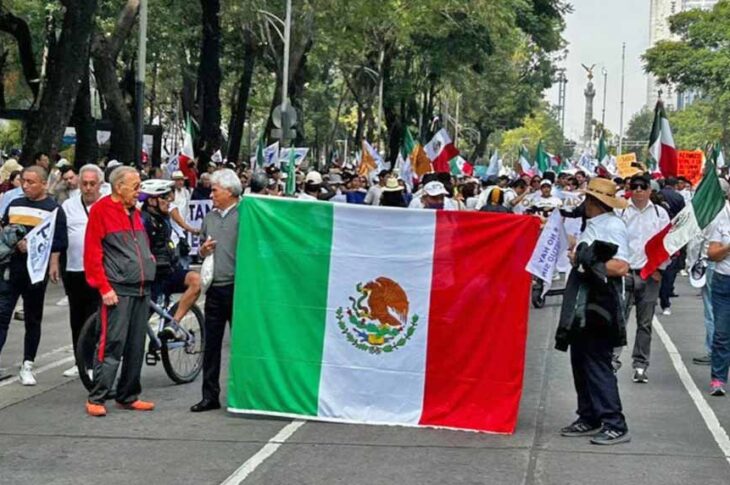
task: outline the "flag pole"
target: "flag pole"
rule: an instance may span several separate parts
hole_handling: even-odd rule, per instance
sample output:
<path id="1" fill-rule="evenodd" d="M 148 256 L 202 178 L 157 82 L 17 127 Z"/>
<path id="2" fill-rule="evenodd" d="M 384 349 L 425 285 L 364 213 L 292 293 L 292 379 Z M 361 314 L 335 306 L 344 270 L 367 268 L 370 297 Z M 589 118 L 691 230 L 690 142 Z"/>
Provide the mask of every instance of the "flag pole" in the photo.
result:
<path id="1" fill-rule="evenodd" d="M 135 148 L 134 161 L 137 167 L 141 167 L 144 130 L 144 91 L 146 64 L 147 18 L 147 0 L 141 0 L 139 6 L 139 29 L 138 62 L 135 86 L 136 101 L 135 99 L 136 111 L 135 136 Z"/>
<path id="2" fill-rule="evenodd" d="M 624 121 L 624 108 L 625 100 L 624 102 L 625 84 L 625 64 L 626 44 L 625 41 L 622 45 L 622 60 L 621 89 L 620 112 L 619 144 L 617 156 L 623 154 Z"/>

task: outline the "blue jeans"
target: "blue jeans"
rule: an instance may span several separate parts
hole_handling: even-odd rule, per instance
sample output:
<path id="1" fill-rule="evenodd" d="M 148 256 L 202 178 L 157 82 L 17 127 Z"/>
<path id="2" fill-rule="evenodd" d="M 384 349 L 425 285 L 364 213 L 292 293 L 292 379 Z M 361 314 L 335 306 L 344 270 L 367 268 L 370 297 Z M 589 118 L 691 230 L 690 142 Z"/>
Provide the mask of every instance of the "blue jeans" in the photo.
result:
<path id="1" fill-rule="evenodd" d="M 715 272 L 713 277 L 711 297 L 714 320 L 714 331 L 711 352 L 711 378 L 719 380 L 723 382 L 727 382 L 730 363 L 730 276 Z"/>
<path id="2" fill-rule="evenodd" d="M 712 288 L 712 281 L 714 273 L 715 263 L 713 262 L 708 262 L 706 273 L 706 283 L 702 290 L 702 295 L 704 310 L 704 320 L 706 332 L 705 346 L 708 354 L 711 354 L 712 342 L 714 331 L 714 322 L 711 296 Z"/>

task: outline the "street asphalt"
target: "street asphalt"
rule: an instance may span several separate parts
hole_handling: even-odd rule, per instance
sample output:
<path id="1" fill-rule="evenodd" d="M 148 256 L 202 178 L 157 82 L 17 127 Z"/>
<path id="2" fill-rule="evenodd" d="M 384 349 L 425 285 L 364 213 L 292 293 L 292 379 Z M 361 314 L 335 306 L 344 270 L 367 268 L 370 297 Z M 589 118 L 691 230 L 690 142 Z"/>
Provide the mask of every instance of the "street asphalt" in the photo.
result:
<path id="1" fill-rule="evenodd" d="M 708 396 L 709 368 L 692 365 L 692 357 L 703 354 L 702 301 L 684 279 L 678 283 L 673 316 L 657 316 L 667 334 L 664 343 L 655 330 L 648 385 L 631 382 L 630 348 L 624 351 L 624 366 L 619 373 L 621 395 L 633 439 L 630 443 L 604 448 L 588 444 L 588 438 L 561 438 L 556 430 L 574 420 L 575 396 L 567 354 L 553 350 L 553 335 L 559 312 L 560 297 L 549 297 L 546 308 L 531 311 L 524 386 L 517 432 L 511 436 L 428 429 L 347 425 L 307 422 L 294 431 L 290 420 L 233 416 L 223 410 L 193 415 L 187 409 L 200 399 L 200 381 L 187 385 L 173 385 L 160 366 L 143 368 L 143 397 L 158 404 L 154 413 L 136 413 L 112 408 L 105 419 L 90 418 L 84 412 L 85 392 L 78 379 L 64 378 L 61 373 L 71 365 L 67 307 L 55 306 L 63 293 L 55 286 L 47 294 L 42 343 L 36 363 L 38 386 L 26 388 L 13 381 L 0 381 L 0 484 L 207 484 L 236 483 L 245 476 L 244 483 L 325 485 L 430 484 L 648 484 L 730 484 L 730 470 L 726 429 L 730 429 L 730 400 Z M 0 366 L 15 369 L 22 357 L 23 324 L 14 320 Z M 633 320 L 628 332 L 632 338 L 636 328 Z M 688 369 L 684 384 L 680 376 Z"/>

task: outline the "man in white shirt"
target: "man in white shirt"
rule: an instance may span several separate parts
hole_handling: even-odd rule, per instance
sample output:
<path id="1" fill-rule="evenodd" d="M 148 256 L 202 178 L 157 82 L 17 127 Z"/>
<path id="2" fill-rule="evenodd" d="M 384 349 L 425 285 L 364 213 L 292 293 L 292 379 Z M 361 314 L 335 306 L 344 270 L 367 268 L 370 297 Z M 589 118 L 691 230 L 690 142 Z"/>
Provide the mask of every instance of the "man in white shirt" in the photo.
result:
<path id="1" fill-rule="evenodd" d="M 552 195 L 553 185 L 551 181 L 547 179 L 543 179 L 540 184 L 540 193 L 538 196 L 534 196 L 531 201 L 531 207 L 542 213 L 545 215 L 552 210 L 562 207 L 562 201 L 559 197 Z"/>
<path id="2" fill-rule="evenodd" d="M 647 259 L 645 248 L 647 242 L 670 223 L 669 215 L 663 207 L 653 204 L 650 199 L 652 190 L 649 177 L 645 175 L 634 175 L 630 181 L 631 198 L 627 208 L 616 212 L 626 223 L 629 236 L 630 258 L 630 273 L 626 280 L 627 306 L 627 316 L 632 305 L 636 307 L 636 318 L 637 328 L 634 348 L 632 355 L 634 372 L 633 381 L 637 383 L 645 383 L 649 381 L 646 372 L 649 364 L 652 334 L 652 322 L 660 288 L 661 275 L 658 271 L 645 281 L 640 276 L 641 269 L 646 265 Z"/>
<path id="3" fill-rule="evenodd" d="M 365 198 L 364 204 L 368 205 L 379 206 L 383 190 L 385 186 L 389 174 L 389 170 L 381 170 L 378 174 L 378 178 L 377 183 L 374 183 L 370 188 Z"/>
<path id="4" fill-rule="evenodd" d="M 407 208 L 412 209 L 432 209 L 459 210 L 459 206 L 453 199 L 448 197 L 448 192 L 442 182 L 434 181 L 426 183 L 419 195 L 417 193 Z"/>
<path id="5" fill-rule="evenodd" d="M 89 209 L 101 198 L 100 188 L 104 180 L 104 174 L 99 167 L 93 164 L 89 164 L 82 167 L 79 172 L 80 193 L 69 198 L 62 205 L 62 210 L 66 213 L 68 237 L 68 246 L 66 254 L 66 271 L 62 274 L 64 287 L 68 297 L 70 322 L 74 352 L 81 329 L 86 321 L 99 307 L 99 293 L 88 285 L 84 271 L 84 242 L 88 220 Z M 63 373 L 65 377 L 74 377 L 78 375 L 78 368 L 74 366 Z"/>
<path id="6" fill-rule="evenodd" d="M 570 305 L 564 305 L 560 321 L 569 320 L 570 329 L 559 328 L 561 340 L 556 335 L 556 344 L 569 344 L 574 382 L 578 399 L 577 421 L 561 429 L 561 435 L 567 437 L 591 437 L 590 442 L 597 445 L 610 445 L 628 442 L 630 438 L 620 399 L 617 380 L 611 365 L 614 347 L 620 343 L 625 343 L 623 302 L 618 288 L 629 270 L 629 236 L 624 222 L 612 210 L 626 208 L 626 201 L 616 197 L 617 189 L 616 184 L 609 180 L 597 178 L 590 181 L 586 190 L 585 214 L 588 220 L 586 227 L 578 242 L 589 246 L 598 241 L 615 245 L 616 253 L 605 264 L 606 287 L 615 291 L 614 298 L 606 292 L 589 291 L 587 296 L 584 327 L 575 328 L 577 315 L 571 313 Z M 592 270 L 581 266 L 573 269 L 568 284 Z"/>

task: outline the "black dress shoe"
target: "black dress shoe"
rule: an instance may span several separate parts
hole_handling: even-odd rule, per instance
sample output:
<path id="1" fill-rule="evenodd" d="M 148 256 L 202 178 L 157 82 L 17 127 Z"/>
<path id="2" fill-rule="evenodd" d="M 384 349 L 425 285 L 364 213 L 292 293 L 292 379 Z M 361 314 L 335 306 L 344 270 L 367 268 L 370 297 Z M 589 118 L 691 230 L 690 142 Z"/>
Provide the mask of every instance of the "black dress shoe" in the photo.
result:
<path id="1" fill-rule="evenodd" d="M 203 412 L 212 410 L 216 410 L 221 408 L 220 402 L 216 400 L 204 399 L 198 403 L 192 406 L 190 409 L 191 412 Z"/>

